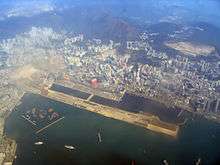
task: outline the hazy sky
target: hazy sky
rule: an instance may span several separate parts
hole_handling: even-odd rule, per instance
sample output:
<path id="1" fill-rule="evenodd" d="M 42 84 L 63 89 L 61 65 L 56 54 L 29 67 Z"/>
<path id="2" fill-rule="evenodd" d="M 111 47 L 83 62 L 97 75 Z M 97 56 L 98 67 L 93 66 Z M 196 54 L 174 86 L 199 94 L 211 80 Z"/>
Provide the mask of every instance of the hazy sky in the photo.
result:
<path id="1" fill-rule="evenodd" d="M 73 6 L 93 6 L 98 8 L 96 9 L 100 9 L 100 6 L 108 11 L 110 11 L 117 16 L 124 14 L 123 16 L 138 18 L 144 21 L 154 22 L 167 21 L 174 21 L 178 22 L 178 23 L 182 21 L 187 22 L 192 22 L 196 21 L 201 22 L 207 22 L 211 23 L 220 27 L 220 1 L 216 0 L 135 0 L 137 1 L 129 0 L 0 0 L 0 7 L 1 8 L 0 15 L 1 19 L 9 17 L 18 16 L 29 16 L 43 12 L 53 11 L 61 8 L 65 8 Z"/>

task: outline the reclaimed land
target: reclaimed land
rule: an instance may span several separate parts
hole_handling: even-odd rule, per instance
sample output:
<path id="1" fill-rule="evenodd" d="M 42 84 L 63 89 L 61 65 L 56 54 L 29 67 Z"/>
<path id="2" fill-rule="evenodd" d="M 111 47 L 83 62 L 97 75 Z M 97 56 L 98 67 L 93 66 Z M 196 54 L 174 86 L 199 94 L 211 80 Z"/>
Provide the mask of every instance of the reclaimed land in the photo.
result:
<path id="1" fill-rule="evenodd" d="M 102 115 L 106 117 L 122 121 L 132 124 L 137 125 L 156 132 L 168 135 L 173 137 L 177 137 L 179 129 L 179 126 L 174 124 L 167 123 L 162 121 L 157 117 L 152 115 L 140 114 L 125 111 L 120 109 L 107 106 L 96 103 L 83 99 L 66 94 L 59 92 L 51 90 L 47 90 L 47 92 L 42 92 L 41 95 L 50 99 L 51 99 L 71 105 L 82 109 L 88 110 L 88 111 Z"/>

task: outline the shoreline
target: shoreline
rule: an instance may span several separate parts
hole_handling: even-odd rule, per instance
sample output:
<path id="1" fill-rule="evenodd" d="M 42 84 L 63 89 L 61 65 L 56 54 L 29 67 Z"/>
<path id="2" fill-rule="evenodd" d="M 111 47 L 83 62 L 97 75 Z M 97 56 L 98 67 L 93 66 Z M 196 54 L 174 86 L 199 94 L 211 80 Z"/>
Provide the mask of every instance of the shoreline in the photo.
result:
<path id="1" fill-rule="evenodd" d="M 0 142 L 0 163 L 1 165 L 6 164 L 13 164 L 14 159 L 16 158 L 16 154 L 17 144 L 15 140 L 10 138 L 5 135 L 4 129 L 5 125 L 5 121 L 7 118 L 11 113 L 11 110 L 10 113 L 7 113 L 6 117 L 0 119 L 1 121 L 0 132 L 1 130 L 0 140 L 1 144 Z"/>
<path id="2" fill-rule="evenodd" d="M 19 99 L 14 100 L 14 103 L 10 105 L 10 106 L 9 110 L 5 111 L 0 118 L 0 165 L 7 164 L 12 165 L 16 156 L 17 144 L 15 140 L 5 135 L 5 122 L 11 113 L 13 113 L 14 108 L 19 105 L 21 104 L 21 99 L 24 95 L 26 93 L 22 93 L 20 97 L 19 95 Z"/>
<path id="3" fill-rule="evenodd" d="M 168 135 L 173 137 L 177 137 L 179 129 L 179 125 L 163 122 L 156 116 L 152 115 L 147 115 L 129 112 L 116 108 L 111 107 L 86 100 L 87 99 L 82 99 L 68 95 L 63 93 L 50 90 L 47 90 L 47 92 L 43 91 L 45 92 L 40 96 L 46 97 L 50 99 L 65 103 L 69 105 L 75 106 L 85 110 L 99 114 L 106 117 L 111 118 L 118 120 L 124 121 L 125 122 L 143 127 L 152 131 L 157 132 Z"/>

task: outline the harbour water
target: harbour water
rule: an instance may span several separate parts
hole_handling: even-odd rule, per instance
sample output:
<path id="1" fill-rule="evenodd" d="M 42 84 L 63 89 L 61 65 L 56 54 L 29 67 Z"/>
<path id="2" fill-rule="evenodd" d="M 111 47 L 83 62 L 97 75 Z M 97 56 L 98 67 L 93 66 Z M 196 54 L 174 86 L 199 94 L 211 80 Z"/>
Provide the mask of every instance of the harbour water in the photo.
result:
<path id="1" fill-rule="evenodd" d="M 185 125 L 181 127 L 180 132 L 177 139 L 164 135 L 158 134 L 140 127 L 100 116 L 96 114 L 69 106 L 52 100 L 49 100 L 37 95 L 29 94 L 24 96 L 22 102 L 9 117 L 6 122 L 5 131 L 10 137 L 15 138 L 18 144 L 17 153 L 17 157 L 15 161 L 15 165 L 29 165 L 31 161 L 31 165 L 51 165 L 57 164 L 67 165 L 71 164 L 88 165 L 97 164 L 101 165 L 105 164 L 118 165 L 118 164 L 129 165 L 134 161 L 136 165 L 149 164 L 163 164 L 163 160 L 166 159 L 171 164 L 185 165 L 186 164 L 194 164 L 200 157 L 203 164 L 220 164 L 220 153 L 219 149 L 220 145 L 220 128 L 219 124 L 206 120 L 199 116 L 189 120 Z M 62 116 L 66 117 L 62 120 L 36 135 L 37 128 L 35 128 L 20 116 L 26 111 L 35 107 L 42 109 L 52 108 Z M 98 134 L 101 129 L 102 142 L 98 143 Z M 65 145 L 75 146 L 76 150 L 68 150 Z M 34 143 L 40 141 L 45 143 L 42 145 L 35 145 Z M 151 107 L 150 102 L 146 110 Z"/>

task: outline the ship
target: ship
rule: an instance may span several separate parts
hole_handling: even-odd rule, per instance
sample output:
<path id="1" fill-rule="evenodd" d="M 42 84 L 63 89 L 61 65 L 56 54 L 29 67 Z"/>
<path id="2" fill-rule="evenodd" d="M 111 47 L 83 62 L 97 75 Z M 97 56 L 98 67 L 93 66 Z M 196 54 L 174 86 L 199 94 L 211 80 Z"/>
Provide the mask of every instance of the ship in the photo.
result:
<path id="1" fill-rule="evenodd" d="M 73 146 L 69 145 L 65 145 L 64 147 L 71 150 L 75 150 L 76 148 Z"/>
<path id="2" fill-rule="evenodd" d="M 102 141 L 101 134 L 102 133 L 98 132 L 98 142 L 101 143 Z"/>
<path id="3" fill-rule="evenodd" d="M 42 145 L 44 143 L 40 141 L 38 142 L 33 143 L 36 145 Z"/>

